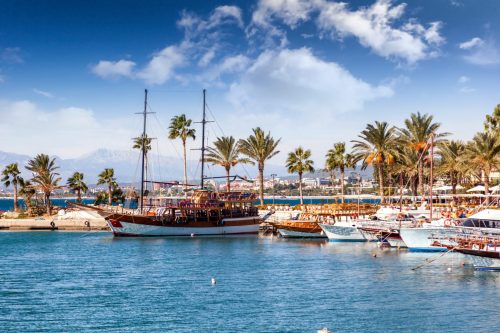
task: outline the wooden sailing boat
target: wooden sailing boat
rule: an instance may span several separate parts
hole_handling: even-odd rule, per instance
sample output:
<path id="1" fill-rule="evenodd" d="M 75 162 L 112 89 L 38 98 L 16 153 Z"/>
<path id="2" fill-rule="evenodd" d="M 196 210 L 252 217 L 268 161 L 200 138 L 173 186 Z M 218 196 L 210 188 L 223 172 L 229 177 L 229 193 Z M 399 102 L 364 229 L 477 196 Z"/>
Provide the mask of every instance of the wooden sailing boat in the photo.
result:
<path id="1" fill-rule="evenodd" d="M 258 211 L 254 204 L 256 198 L 254 194 L 237 192 L 225 193 L 215 193 L 204 189 L 204 171 L 205 133 L 206 115 L 205 111 L 206 103 L 206 91 L 203 89 L 203 100 L 202 141 L 201 182 L 199 190 L 194 190 L 191 197 L 184 199 L 153 199 L 144 197 L 144 163 L 146 151 L 144 143 L 142 149 L 142 163 L 140 190 L 139 208 L 135 210 L 114 206 L 97 207 L 78 204 L 72 204 L 85 209 L 93 210 L 105 218 L 115 236 L 187 236 L 208 235 L 257 234 L 261 221 L 258 215 Z M 145 90 L 145 98 L 143 116 L 143 136 L 146 136 L 147 102 L 147 90 Z"/>

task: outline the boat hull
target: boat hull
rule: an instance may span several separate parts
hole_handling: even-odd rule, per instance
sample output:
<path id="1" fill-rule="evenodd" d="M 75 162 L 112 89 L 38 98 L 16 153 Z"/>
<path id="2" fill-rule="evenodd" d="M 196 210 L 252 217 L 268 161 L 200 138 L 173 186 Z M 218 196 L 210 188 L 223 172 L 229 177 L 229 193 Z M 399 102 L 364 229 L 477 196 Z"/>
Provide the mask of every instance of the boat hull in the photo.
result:
<path id="1" fill-rule="evenodd" d="M 249 234 L 258 234 L 260 223 L 258 219 L 226 219 L 219 225 L 210 226 L 202 223 L 198 226 L 193 223 L 189 225 L 167 225 L 149 224 L 134 222 L 109 219 L 108 224 L 115 236 L 123 237 L 162 236 L 207 236 L 226 235 Z"/>
<path id="2" fill-rule="evenodd" d="M 445 247 L 432 245 L 435 241 L 434 235 L 445 232 L 445 229 L 441 228 L 402 228 L 399 230 L 399 234 L 409 250 L 413 252 L 441 252 L 449 250 Z"/>
<path id="3" fill-rule="evenodd" d="M 328 237 L 322 232 L 309 232 L 297 231 L 286 229 L 282 229 L 278 228 L 278 231 L 281 236 L 285 238 L 321 238 L 325 239 Z"/>
<path id="4" fill-rule="evenodd" d="M 351 224 L 347 225 L 348 224 L 320 224 L 320 226 L 330 241 L 350 241 L 363 242 L 368 241 L 361 233 L 356 226 Z"/>

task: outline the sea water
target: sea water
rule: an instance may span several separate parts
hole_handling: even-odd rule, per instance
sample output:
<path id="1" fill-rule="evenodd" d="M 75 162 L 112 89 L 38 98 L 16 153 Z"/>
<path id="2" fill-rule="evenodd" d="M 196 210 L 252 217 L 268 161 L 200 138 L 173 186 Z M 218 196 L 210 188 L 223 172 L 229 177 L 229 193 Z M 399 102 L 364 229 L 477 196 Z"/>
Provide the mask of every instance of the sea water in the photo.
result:
<path id="1" fill-rule="evenodd" d="M 314 332 L 326 326 L 335 333 L 347 332 L 500 332 L 500 314 L 499 299 L 500 273 L 476 272 L 469 266 L 462 267 L 464 255 L 448 254 L 417 270 L 411 270 L 430 257 L 436 258 L 442 254 L 411 253 L 403 250 L 379 249 L 373 244 L 278 239 L 253 237 L 169 238 L 114 238 L 110 233 L 42 232 L 0 232 L 0 332 Z"/>
<path id="2" fill-rule="evenodd" d="M 300 204 L 300 199 L 296 198 L 267 198 L 264 200 L 265 204 L 287 205 L 294 206 Z M 327 204 L 331 203 L 340 202 L 340 199 L 322 198 L 307 198 L 308 197 L 304 198 L 304 204 Z M 0 198 L 0 211 L 6 211 L 13 210 L 13 199 L 9 198 Z M 65 199 L 57 198 L 55 199 L 51 199 L 51 201 L 54 206 L 63 207 L 63 208 L 67 206 L 67 201 L 76 202 L 76 199 Z M 361 203 L 368 203 L 377 204 L 381 201 L 378 199 L 367 199 L 365 198 L 358 201 Z M 88 204 L 93 204 L 95 201 L 95 199 L 88 198 L 82 200 L 83 203 Z M 345 199 L 345 202 L 350 202 L 357 203 L 358 200 L 349 198 L 350 199 Z M 24 208 L 24 203 L 23 199 L 19 199 L 19 205 Z M 130 205 L 127 201 L 125 206 Z M 254 203 L 258 204 L 259 200 Z M 137 205 L 135 202 L 135 206 Z"/>

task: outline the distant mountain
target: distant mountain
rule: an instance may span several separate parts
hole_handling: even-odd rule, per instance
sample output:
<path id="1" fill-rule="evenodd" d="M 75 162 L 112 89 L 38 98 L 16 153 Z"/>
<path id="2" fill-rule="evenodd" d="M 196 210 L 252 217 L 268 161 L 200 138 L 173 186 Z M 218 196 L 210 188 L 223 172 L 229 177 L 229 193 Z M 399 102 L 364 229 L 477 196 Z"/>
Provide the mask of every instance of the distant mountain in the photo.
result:
<path id="1" fill-rule="evenodd" d="M 97 175 L 105 168 L 114 168 L 115 173 L 117 180 L 121 183 L 128 183 L 137 182 L 140 178 L 140 155 L 138 151 L 124 151 L 104 149 L 100 149 L 93 152 L 71 159 L 63 159 L 56 156 L 57 165 L 60 167 L 59 172 L 64 181 L 76 171 L 83 172 L 87 183 L 94 184 L 97 180 Z M 150 175 L 156 180 L 180 180 L 183 176 L 183 162 L 181 158 L 151 154 L 148 158 L 150 162 Z M 24 167 L 33 156 L 4 152 L 0 151 L 0 170 L 4 168 L 8 164 L 16 162 L 20 165 L 23 176 L 30 177 L 30 174 L 26 171 Z M 251 178 L 257 176 L 257 170 L 255 166 L 238 166 L 234 169 L 234 173 Z M 188 175 L 199 179 L 200 169 L 199 161 L 188 161 Z M 287 174 L 285 167 L 270 164 L 266 166 L 265 174 L 269 175 L 274 173 L 283 176 Z M 222 168 L 215 166 L 207 166 L 206 173 L 207 176 L 223 176 L 224 172 Z"/>
<path id="2" fill-rule="evenodd" d="M 56 163 L 60 167 L 59 172 L 64 182 L 76 171 L 85 173 L 85 179 L 88 184 L 96 184 L 97 176 L 104 168 L 114 168 L 117 180 L 121 183 L 132 183 L 140 181 L 140 155 L 138 151 L 125 151 L 100 149 L 77 158 L 69 159 L 63 159 L 56 156 Z M 163 181 L 174 180 L 181 180 L 183 176 L 183 162 L 181 158 L 152 154 L 148 157 L 150 162 L 150 178 Z M 32 156 L 4 152 L 0 151 L 0 170 L 10 163 L 18 162 L 24 177 L 31 176 L 24 167 Z M 287 169 L 282 165 L 265 164 L 265 177 L 275 173 L 278 177 L 297 177 L 287 173 Z M 245 177 L 254 178 L 257 174 L 257 167 L 249 165 L 237 165 L 231 173 Z M 188 178 L 200 178 L 200 166 L 198 161 L 192 159 L 188 164 Z M 224 170 L 220 167 L 207 165 L 205 176 L 225 176 Z M 372 179 L 373 168 L 369 167 L 362 172 L 359 168 L 353 172 L 359 172 L 364 179 Z M 319 171 L 313 174 L 308 174 L 304 177 L 330 177 L 327 173 Z M 345 176 L 349 176 L 352 169 L 348 169 Z"/>

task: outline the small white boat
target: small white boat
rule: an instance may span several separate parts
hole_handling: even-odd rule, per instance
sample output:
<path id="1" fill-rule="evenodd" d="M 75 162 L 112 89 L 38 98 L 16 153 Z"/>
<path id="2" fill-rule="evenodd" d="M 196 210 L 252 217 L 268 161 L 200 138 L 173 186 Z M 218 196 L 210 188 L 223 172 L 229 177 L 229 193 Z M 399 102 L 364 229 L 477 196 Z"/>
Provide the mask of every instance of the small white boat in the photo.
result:
<path id="1" fill-rule="evenodd" d="M 319 224 L 321 228 L 324 232 L 330 241 L 359 241 L 357 242 L 368 241 L 358 229 L 359 223 L 355 221 L 339 221 L 332 224 Z"/>

